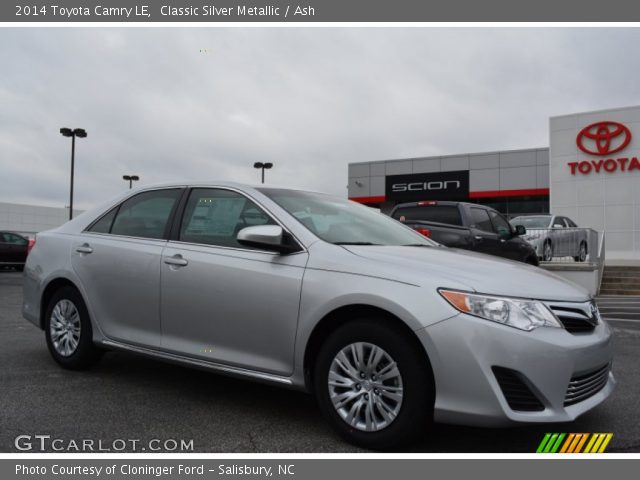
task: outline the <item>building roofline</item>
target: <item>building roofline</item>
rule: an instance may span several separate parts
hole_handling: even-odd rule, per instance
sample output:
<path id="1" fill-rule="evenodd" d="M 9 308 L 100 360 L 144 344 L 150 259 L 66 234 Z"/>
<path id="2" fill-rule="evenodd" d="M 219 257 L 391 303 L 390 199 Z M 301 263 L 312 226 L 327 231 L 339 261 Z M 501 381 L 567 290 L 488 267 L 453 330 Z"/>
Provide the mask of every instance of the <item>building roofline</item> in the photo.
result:
<path id="1" fill-rule="evenodd" d="M 399 158 L 376 160 L 357 162 L 350 162 L 349 165 L 368 164 L 402 161 L 410 161 L 432 159 L 442 159 L 466 156 L 477 156 L 514 153 L 545 151 L 549 151 L 549 147 L 535 147 L 533 148 L 517 149 L 507 150 L 489 151 L 465 153 L 441 155 L 414 157 Z"/>

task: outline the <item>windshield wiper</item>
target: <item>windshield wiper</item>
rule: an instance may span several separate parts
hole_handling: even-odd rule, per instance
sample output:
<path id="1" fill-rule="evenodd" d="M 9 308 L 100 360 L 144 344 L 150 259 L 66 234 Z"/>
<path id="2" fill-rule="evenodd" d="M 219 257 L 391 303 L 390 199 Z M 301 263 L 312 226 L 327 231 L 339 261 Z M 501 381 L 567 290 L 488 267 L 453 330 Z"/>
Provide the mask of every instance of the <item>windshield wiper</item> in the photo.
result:
<path id="1" fill-rule="evenodd" d="M 381 245 L 379 244 L 368 242 L 333 242 L 334 245 L 352 245 L 357 246 L 361 245 L 370 246 Z"/>
<path id="2" fill-rule="evenodd" d="M 405 244 L 400 246 L 409 247 L 427 247 L 431 248 L 432 246 L 433 245 L 423 244 L 415 243 L 417 244 Z"/>

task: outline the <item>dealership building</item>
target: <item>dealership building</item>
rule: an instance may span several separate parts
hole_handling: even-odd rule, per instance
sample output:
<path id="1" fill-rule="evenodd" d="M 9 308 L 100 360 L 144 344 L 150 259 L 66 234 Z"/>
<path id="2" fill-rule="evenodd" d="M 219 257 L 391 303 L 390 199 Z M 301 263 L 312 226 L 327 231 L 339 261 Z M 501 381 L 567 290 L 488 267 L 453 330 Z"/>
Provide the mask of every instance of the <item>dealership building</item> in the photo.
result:
<path id="1" fill-rule="evenodd" d="M 349 164 L 348 194 L 350 199 L 378 208 L 387 213 L 398 203 L 425 200 L 445 200 L 466 201 L 488 205 L 511 217 L 527 214 L 550 213 L 569 217 L 581 227 L 588 227 L 605 234 L 606 258 L 640 259 L 640 106 L 558 116 L 549 119 L 549 147 L 363 162 Z"/>

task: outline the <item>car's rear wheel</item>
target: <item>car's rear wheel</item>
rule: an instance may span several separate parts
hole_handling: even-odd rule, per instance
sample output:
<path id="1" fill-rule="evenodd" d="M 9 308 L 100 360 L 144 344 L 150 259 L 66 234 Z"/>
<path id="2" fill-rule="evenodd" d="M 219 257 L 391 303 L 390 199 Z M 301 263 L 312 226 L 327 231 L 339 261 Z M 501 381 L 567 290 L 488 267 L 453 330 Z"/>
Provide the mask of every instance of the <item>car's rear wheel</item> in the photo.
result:
<path id="1" fill-rule="evenodd" d="M 99 359 L 101 351 L 94 346 L 92 338 L 92 329 L 86 305 L 78 291 L 72 287 L 64 287 L 53 294 L 48 304 L 45 316 L 45 333 L 48 348 L 54 360 L 62 366 L 69 369 L 82 369 L 90 366 Z"/>
<path id="2" fill-rule="evenodd" d="M 584 241 L 580 243 L 578 255 L 573 258 L 577 262 L 585 262 L 588 254 L 587 244 Z"/>
<path id="3" fill-rule="evenodd" d="M 330 335 L 321 347 L 315 366 L 314 377 L 314 386 L 320 408 L 330 423 L 346 440 L 363 447 L 374 449 L 396 449 L 414 440 L 426 431 L 432 419 L 434 391 L 431 369 L 425 354 L 418 349 L 407 335 L 379 319 L 354 321 L 342 326 Z"/>
<path id="4" fill-rule="evenodd" d="M 544 243 L 543 248 L 543 253 L 542 257 L 543 261 L 548 261 L 546 262 L 552 261 L 554 252 L 553 246 L 550 240 L 548 240 Z"/>

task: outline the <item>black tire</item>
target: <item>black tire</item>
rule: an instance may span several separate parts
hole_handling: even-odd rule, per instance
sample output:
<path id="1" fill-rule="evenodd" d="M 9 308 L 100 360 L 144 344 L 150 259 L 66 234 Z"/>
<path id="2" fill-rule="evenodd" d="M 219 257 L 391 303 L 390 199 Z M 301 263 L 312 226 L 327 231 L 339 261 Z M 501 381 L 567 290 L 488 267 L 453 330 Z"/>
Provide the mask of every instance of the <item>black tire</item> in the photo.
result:
<path id="1" fill-rule="evenodd" d="M 94 364 L 101 357 L 102 351 L 93 345 L 92 332 L 92 328 L 88 312 L 85 304 L 79 292 L 73 287 L 68 286 L 60 289 L 53 294 L 46 309 L 44 326 L 47 346 L 54 360 L 63 367 L 69 369 L 78 370 L 87 368 Z M 73 352 L 67 356 L 61 354 L 55 347 L 51 329 L 52 315 L 55 306 L 63 300 L 69 301 L 76 307 L 80 321 L 80 332 L 77 346 Z"/>
<path id="2" fill-rule="evenodd" d="M 539 260 L 537 256 L 535 255 L 530 255 L 524 259 L 524 263 L 534 266 L 539 266 Z"/>
<path id="3" fill-rule="evenodd" d="M 550 240 L 546 240 L 543 246 L 543 251 L 542 260 L 547 262 L 552 261 L 554 252 L 553 244 Z M 549 247 L 549 250 L 550 254 L 548 254 L 547 247 Z"/>
<path id="4" fill-rule="evenodd" d="M 315 364 L 313 381 L 315 393 L 320 409 L 333 428 L 346 440 L 361 447 L 377 450 L 396 450 L 416 440 L 428 430 L 432 422 L 435 391 L 432 370 L 424 351 L 405 333 L 391 325 L 383 318 L 356 319 L 335 330 L 326 340 L 320 349 Z M 390 424 L 376 431 L 363 431 L 347 423 L 339 414 L 331 401 L 328 382 L 330 368 L 335 357 L 343 348 L 356 342 L 364 342 L 372 344 L 386 351 L 396 363 L 402 379 L 403 397 L 398 413 Z"/>
<path id="5" fill-rule="evenodd" d="M 588 250 L 586 242 L 582 241 L 580 244 L 579 249 L 579 255 L 573 257 L 575 262 L 585 262 L 588 254 Z"/>

